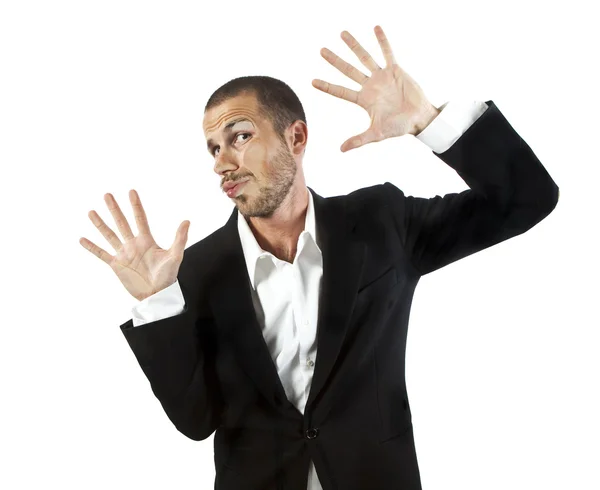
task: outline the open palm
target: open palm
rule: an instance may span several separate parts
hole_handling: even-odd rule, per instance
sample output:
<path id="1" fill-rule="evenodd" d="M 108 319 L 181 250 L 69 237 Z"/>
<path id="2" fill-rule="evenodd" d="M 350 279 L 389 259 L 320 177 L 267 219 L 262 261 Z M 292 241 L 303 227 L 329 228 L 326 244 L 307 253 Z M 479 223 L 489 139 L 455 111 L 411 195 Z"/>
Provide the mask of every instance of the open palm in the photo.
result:
<path id="1" fill-rule="evenodd" d="M 415 122 L 433 107 L 418 84 L 396 62 L 390 45 L 381 27 L 377 25 L 374 30 L 387 64 L 382 69 L 371 56 L 349 32 L 343 30 L 341 37 L 364 65 L 372 73 L 369 77 L 342 59 L 326 48 L 321 49 L 321 55 L 331 64 L 354 81 L 361 85 L 360 91 L 356 91 L 317 79 L 312 82 L 314 87 L 333 96 L 355 103 L 367 111 L 371 119 L 371 125 L 366 131 L 347 140 L 340 146 L 343 152 L 369 143 L 414 132 Z"/>
<path id="2" fill-rule="evenodd" d="M 151 234 L 146 215 L 139 196 L 135 190 L 131 190 L 129 194 L 139 232 L 138 236 L 134 236 L 130 226 L 113 196 L 109 193 L 105 194 L 105 201 L 112 215 L 123 238 L 123 243 L 113 230 L 109 228 L 99 215 L 94 210 L 87 213 L 90 219 L 117 253 L 113 256 L 83 236 L 80 240 L 80 244 L 89 251 L 110 266 L 126 289 L 138 300 L 142 300 L 174 283 L 177 279 L 178 272 L 182 261 L 190 222 L 186 220 L 180 224 L 174 241 L 170 249 L 166 250 L 158 246 Z"/>

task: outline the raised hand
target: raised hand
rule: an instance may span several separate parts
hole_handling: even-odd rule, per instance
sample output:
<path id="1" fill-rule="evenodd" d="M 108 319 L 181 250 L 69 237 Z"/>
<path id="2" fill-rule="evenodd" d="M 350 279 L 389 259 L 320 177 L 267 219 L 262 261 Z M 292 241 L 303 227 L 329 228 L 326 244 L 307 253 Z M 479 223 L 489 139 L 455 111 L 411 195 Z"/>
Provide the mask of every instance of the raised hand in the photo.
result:
<path id="1" fill-rule="evenodd" d="M 372 57 L 356 40 L 348 31 L 342 31 L 341 37 L 371 74 L 370 78 L 326 48 L 321 49 L 321 55 L 332 65 L 361 86 L 361 90 L 357 92 L 342 86 L 332 84 L 315 78 L 312 83 L 314 87 L 333 96 L 352 102 L 367 110 L 371 119 L 371 125 L 366 131 L 345 141 L 340 148 L 343 152 L 377 141 L 406 134 L 416 135 L 440 113 L 428 100 L 419 85 L 396 63 L 391 47 L 381 27 L 377 25 L 374 30 L 386 62 L 386 68 L 379 67 Z"/>
<path id="2" fill-rule="evenodd" d="M 103 196 L 123 238 L 124 242 L 109 228 L 96 212 L 92 210 L 88 214 L 90 219 L 114 249 L 117 253 L 113 256 L 84 237 L 80 238 L 79 243 L 93 254 L 111 267 L 129 293 L 140 301 L 171 285 L 176 282 L 179 268 L 183 259 L 184 248 L 187 241 L 190 222 L 186 220 L 181 223 L 176 233 L 175 239 L 170 249 L 164 250 L 157 245 L 150 231 L 146 215 L 136 190 L 130 190 L 129 195 L 139 234 L 135 237 L 125 217 L 113 196 L 109 192 Z"/>

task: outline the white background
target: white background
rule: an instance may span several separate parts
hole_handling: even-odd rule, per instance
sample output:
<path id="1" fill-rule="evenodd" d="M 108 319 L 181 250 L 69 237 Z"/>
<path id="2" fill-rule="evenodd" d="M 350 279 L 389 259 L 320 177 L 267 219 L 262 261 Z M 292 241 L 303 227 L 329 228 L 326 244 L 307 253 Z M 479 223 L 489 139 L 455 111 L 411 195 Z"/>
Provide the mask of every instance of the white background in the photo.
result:
<path id="1" fill-rule="evenodd" d="M 304 162 L 307 184 L 324 197 L 391 180 L 408 195 L 431 197 L 468 188 L 456 173 L 410 134 L 342 153 L 341 142 L 369 127 L 368 114 L 359 107 L 313 88 L 310 80 L 318 78 L 359 90 L 359 86 L 332 67 L 318 53 L 324 46 L 366 72 L 339 34 L 348 29 L 382 65 L 384 61 L 372 28 L 378 24 L 386 31 L 398 63 L 419 83 L 434 106 L 454 99 L 492 100 L 530 146 L 561 189 L 556 210 L 530 231 L 422 277 L 413 302 L 407 346 L 407 381 L 423 488 L 430 490 L 600 489 L 598 262 L 598 45 L 591 3 L 572 1 L 562 6 L 539 2 L 391 1 L 341 2 L 228 2 L 82 1 L 2 1 L 0 5 L 0 120 L 2 289 L 0 440 L 2 489 L 210 489 L 214 485 L 213 436 L 197 443 L 179 433 L 164 414 L 119 327 L 130 318 L 135 303 L 108 266 L 78 244 L 82 235 L 114 253 L 86 215 L 93 209 L 116 231 L 102 195 L 112 192 L 136 231 L 127 192 L 138 190 L 158 244 L 168 249 L 182 220 L 191 220 L 187 247 L 224 225 L 234 206 L 221 189 L 201 130 L 204 106 L 210 94 L 229 79 L 244 75 L 269 75 L 289 83 L 305 107 L 310 136 Z"/>

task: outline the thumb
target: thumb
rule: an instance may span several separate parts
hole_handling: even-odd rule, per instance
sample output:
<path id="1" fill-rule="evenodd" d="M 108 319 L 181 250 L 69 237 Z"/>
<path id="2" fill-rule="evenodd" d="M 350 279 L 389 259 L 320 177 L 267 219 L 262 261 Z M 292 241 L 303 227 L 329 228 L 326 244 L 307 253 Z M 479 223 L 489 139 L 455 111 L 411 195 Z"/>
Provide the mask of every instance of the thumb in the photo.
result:
<path id="1" fill-rule="evenodd" d="M 363 146 L 363 145 L 377 141 L 375 133 L 370 127 L 369 129 L 362 133 L 354 136 L 345 141 L 341 146 L 340 149 L 343 152 Z"/>
<path id="2" fill-rule="evenodd" d="M 188 238 L 188 232 L 190 224 L 190 220 L 184 220 L 180 225 L 177 230 L 175 239 L 171 247 L 177 255 L 182 253 L 185 248 L 186 243 Z"/>

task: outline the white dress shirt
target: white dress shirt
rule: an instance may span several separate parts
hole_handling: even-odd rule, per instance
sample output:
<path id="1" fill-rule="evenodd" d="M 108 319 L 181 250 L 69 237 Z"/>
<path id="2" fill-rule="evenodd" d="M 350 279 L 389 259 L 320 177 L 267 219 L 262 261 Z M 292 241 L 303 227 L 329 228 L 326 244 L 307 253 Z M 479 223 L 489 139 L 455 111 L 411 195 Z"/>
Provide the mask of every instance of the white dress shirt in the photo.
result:
<path id="1" fill-rule="evenodd" d="M 304 229 L 299 236 L 296 255 L 292 263 L 281 260 L 260 247 L 244 217 L 238 212 L 238 230 L 252 288 L 252 297 L 255 310 L 263 335 L 289 401 L 303 414 L 309 394 L 317 353 L 316 334 L 320 285 L 323 272 L 322 255 L 316 235 L 316 225 L 312 192 L 307 189 L 309 200 Z M 416 137 L 434 151 L 440 153 L 446 151 L 487 108 L 487 103 L 476 101 L 453 101 L 442 104 L 440 114 Z M 184 310 L 185 301 L 177 280 L 175 283 L 140 302 L 132 308 L 132 320 L 135 327 L 179 314 Z M 307 490 L 323 490 L 311 459 L 309 470 Z"/>

